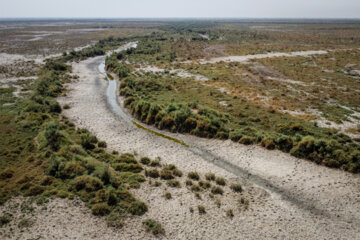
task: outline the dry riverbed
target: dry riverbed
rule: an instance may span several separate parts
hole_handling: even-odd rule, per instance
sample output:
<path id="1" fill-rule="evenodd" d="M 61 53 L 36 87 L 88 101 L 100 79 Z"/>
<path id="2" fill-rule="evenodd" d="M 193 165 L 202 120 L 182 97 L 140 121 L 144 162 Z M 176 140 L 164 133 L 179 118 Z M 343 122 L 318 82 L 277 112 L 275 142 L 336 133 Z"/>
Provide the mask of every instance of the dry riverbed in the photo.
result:
<path id="1" fill-rule="evenodd" d="M 142 184 L 141 189 L 134 191 L 135 195 L 149 204 L 149 210 L 144 216 L 131 219 L 120 232 L 124 234 L 120 239 L 143 239 L 145 233 L 141 230 L 137 231 L 143 219 L 152 218 L 160 222 L 166 230 L 165 239 L 358 239 L 360 235 L 359 225 L 360 195 L 360 177 L 337 170 L 328 169 L 277 151 L 268 151 L 256 146 L 249 147 L 225 141 L 203 139 L 175 134 L 167 134 L 209 153 L 218 158 L 220 164 L 214 164 L 208 161 L 201 155 L 179 144 L 157 136 L 137 128 L 112 112 L 106 98 L 108 82 L 98 70 L 98 66 L 105 58 L 97 57 L 73 64 L 73 72 L 81 78 L 69 85 L 67 96 L 61 98 L 60 102 L 71 106 L 64 114 L 78 126 L 87 128 L 99 138 L 106 141 L 109 149 L 121 152 L 136 152 L 139 156 L 160 157 L 164 163 L 174 164 L 185 173 L 196 170 L 203 176 L 208 171 L 224 177 L 230 182 L 242 182 L 252 201 L 248 210 L 244 211 L 235 210 L 236 196 L 229 194 L 224 196 L 224 205 L 220 210 L 208 196 L 203 196 L 203 200 L 198 200 L 185 188 L 170 190 L 173 196 L 172 201 L 166 200 L 162 197 L 166 187 L 154 188 L 147 183 Z M 195 207 L 200 203 L 207 208 L 207 214 L 201 215 L 189 211 L 190 205 Z M 234 219 L 226 218 L 225 209 L 234 208 Z M 221 164 L 222 160 L 233 165 L 233 169 L 226 168 Z M 152 237 L 147 233 L 146 238 Z"/>

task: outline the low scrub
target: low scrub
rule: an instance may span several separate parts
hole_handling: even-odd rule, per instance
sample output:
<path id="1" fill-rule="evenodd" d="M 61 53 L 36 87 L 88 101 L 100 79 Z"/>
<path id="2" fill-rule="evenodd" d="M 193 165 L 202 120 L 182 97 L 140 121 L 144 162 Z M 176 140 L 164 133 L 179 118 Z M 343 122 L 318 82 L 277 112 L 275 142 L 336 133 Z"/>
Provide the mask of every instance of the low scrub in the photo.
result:
<path id="1" fill-rule="evenodd" d="M 150 219 L 146 219 L 148 220 L 143 221 L 143 224 L 146 230 L 146 231 L 150 232 L 154 235 L 160 235 L 165 233 L 165 231 L 159 223 L 154 220 Z"/>

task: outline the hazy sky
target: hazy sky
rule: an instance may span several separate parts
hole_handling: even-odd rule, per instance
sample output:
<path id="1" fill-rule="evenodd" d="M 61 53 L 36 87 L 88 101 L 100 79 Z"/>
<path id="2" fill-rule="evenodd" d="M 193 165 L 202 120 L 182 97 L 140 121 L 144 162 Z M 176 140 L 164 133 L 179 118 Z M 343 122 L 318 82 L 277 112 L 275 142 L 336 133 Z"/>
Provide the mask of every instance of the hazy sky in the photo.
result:
<path id="1" fill-rule="evenodd" d="M 173 18 L 186 17 L 209 18 L 207 17 L 252 18 L 360 18 L 360 0 L 175 0 L 69 0 L 0 0 L 0 18 L 11 18 L 16 17 L 27 18 L 32 17 L 41 18 L 45 17 L 64 18 L 127 18 L 131 17 L 142 18 L 149 18 L 154 17 L 156 18 L 169 17 Z"/>

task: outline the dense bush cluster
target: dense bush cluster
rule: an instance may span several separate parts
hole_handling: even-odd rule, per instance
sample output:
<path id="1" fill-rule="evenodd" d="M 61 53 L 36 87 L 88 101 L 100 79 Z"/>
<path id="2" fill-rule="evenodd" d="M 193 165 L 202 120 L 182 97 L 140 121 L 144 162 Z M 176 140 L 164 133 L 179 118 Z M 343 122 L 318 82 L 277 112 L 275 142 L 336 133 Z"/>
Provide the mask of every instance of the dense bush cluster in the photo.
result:
<path id="1" fill-rule="evenodd" d="M 245 126 L 241 128 L 230 129 L 229 125 L 233 119 L 227 115 L 212 109 L 201 107 L 193 103 L 179 103 L 181 104 L 170 103 L 166 105 L 160 105 L 152 101 L 144 100 L 145 92 L 147 91 L 152 92 L 167 89 L 171 89 L 171 86 L 162 85 L 157 81 L 152 78 L 146 79 L 133 77 L 129 72 L 127 77 L 121 81 L 120 88 L 120 95 L 125 97 L 124 105 L 131 110 L 132 114 L 139 120 L 147 124 L 155 126 L 160 129 L 166 129 L 173 132 L 188 133 L 201 137 L 227 139 L 247 145 L 252 144 L 258 144 L 270 150 L 277 149 L 285 152 L 289 152 L 294 156 L 311 160 L 317 163 L 332 167 L 341 168 L 348 171 L 355 172 L 360 172 L 359 145 L 352 142 L 350 138 L 342 134 L 335 134 L 329 131 L 332 140 L 324 139 L 324 133 L 318 133 L 313 129 L 295 122 L 283 123 L 275 126 L 275 132 L 268 132 L 257 129 L 252 126 Z M 115 60 L 109 62 L 113 65 L 110 69 L 122 65 Z M 254 117 L 251 121 L 255 122 L 260 121 Z"/>
<path id="2" fill-rule="evenodd" d="M 77 195 L 89 206 L 95 215 L 101 215 L 116 214 L 124 217 L 126 214 L 141 215 L 148 211 L 145 203 L 139 201 L 130 193 L 129 188 L 139 188 L 141 182 L 145 181 L 144 176 L 138 174 L 143 169 L 133 155 L 129 154 L 116 155 L 105 152 L 106 142 L 100 141 L 86 129 L 75 129 L 74 125 L 63 116 L 59 116 L 61 109 L 55 98 L 63 92 L 63 83 L 68 81 L 70 77 L 67 73 L 70 67 L 58 61 L 48 61 L 42 69 L 39 78 L 34 85 L 34 93 L 30 98 L 19 101 L 21 105 L 20 111 L 13 119 L 20 132 L 29 132 L 30 136 L 23 140 L 17 140 L 21 148 L 20 153 L 25 152 L 28 158 L 23 165 L 30 165 L 31 172 L 20 171 L 25 175 L 15 183 L 26 196 L 43 196 L 56 195 L 60 197 L 66 197 Z M 1 173 L 1 179 L 10 179 L 17 172 L 9 168 Z M 1 203 L 9 196 L 9 192 L 0 191 Z M 21 159 L 25 158 L 17 155 L 14 159 Z M 16 187 L 10 185 L 14 190 Z"/>

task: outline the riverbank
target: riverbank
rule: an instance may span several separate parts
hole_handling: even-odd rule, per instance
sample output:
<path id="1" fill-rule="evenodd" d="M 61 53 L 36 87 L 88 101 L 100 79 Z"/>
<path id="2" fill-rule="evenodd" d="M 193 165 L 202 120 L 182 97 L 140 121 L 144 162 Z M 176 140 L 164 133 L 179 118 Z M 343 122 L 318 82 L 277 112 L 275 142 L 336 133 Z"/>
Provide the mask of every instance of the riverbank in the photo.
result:
<path id="1" fill-rule="evenodd" d="M 174 239 L 195 238 L 206 239 L 235 239 L 240 236 L 245 239 L 273 238 L 310 239 L 356 239 L 359 234 L 357 226 L 360 211 L 358 191 L 359 187 L 359 178 L 351 174 L 319 166 L 309 162 L 291 157 L 287 154 L 276 151 L 268 151 L 255 146 L 249 147 L 225 141 L 202 139 L 190 136 L 166 133 L 185 142 L 190 142 L 248 171 L 249 175 L 255 175 L 265 179 L 284 191 L 295 199 L 299 198 L 300 202 L 308 202 L 309 206 L 300 206 L 295 202 L 290 202 L 282 198 L 281 194 L 268 194 L 263 190 L 252 183 L 206 161 L 200 156 L 190 151 L 183 146 L 139 129 L 135 127 L 112 112 L 106 97 L 108 83 L 97 69 L 99 64 L 103 61 L 103 57 L 97 57 L 73 64 L 73 73 L 79 76 L 78 80 L 68 85 L 69 91 L 66 97 L 59 99 L 63 105 L 69 104 L 71 108 L 65 111 L 65 115 L 74 121 L 76 126 L 87 128 L 99 138 L 106 140 L 110 149 L 125 152 L 136 152 L 139 156 L 160 157 L 166 164 L 174 164 L 186 172 L 196 170 L 202 175 L 210 171 L 222 176 L 242 182 L 246 187 L 255 193 L 256 199 L 249 210 L 243 213 L 236 214 L 232 220 L 224 222 L 224 214 L 215 213 L 211 209 L 207 216 L 200 217 L 187 214 L 188 206 L 184 203 L 193 204 L 187 194 L 180 192 L 175 192 L 174 202 L 167 202 L 155 191 L 148 185 L 144 184 L 142 188 L 135 191 L 135 195 L 149 203 L 150 208 L 144 217 L 160 220 L 167 231 L 167 237 Z M 140 234 L 134 232 L 131 239 L 141 239 Z M 230 200 L 225 200 L 228 204 L 233 205 Z M 132 221 L 141 221 L 141 217 Z"/>

